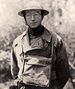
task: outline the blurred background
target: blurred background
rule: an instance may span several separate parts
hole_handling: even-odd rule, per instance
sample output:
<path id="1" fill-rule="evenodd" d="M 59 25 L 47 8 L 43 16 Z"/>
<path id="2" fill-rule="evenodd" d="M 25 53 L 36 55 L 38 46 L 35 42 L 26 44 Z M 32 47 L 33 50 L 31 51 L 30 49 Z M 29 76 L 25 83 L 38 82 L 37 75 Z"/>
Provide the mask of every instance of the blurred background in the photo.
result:
<path id="1" fill-rule="evenodd" d="M 27 27 L 24 22 L 24 19 L 17 14 L 21 7 L 22 7 L 21 2 L 21 0 L 0 0 L 0 89 L 6 89 L 8 88 L 5 88 L 9 86 L 11 82 L 9 82 L 13 80 L 12 79 L 10 72 L 10 52 L 13 40 L 24 31 Z M 50 30 L 54 31 L 61 36 L 65 43 L 67 52 L 68 53 L 70 69 L 73 80 L 74 82 L 75 76 L 75 0 L 37 0 L 40 1 L 42 5 L 43 4 L 45 8 L 49 10 L 50 14 L 46 16 L 48 17 L 45 17 L 42 23 L 47 28 Z M 28 0 L 25 2 L 28 3 Z"/>

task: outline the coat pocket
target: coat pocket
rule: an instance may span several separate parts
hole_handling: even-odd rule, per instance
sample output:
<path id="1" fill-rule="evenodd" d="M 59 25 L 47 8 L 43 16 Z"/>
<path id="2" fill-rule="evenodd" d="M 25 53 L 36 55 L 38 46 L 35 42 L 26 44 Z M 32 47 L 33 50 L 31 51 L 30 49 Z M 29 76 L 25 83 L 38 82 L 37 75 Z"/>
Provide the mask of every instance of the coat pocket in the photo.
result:
<path id="1" fill-rule="evenodd" d="M 30 67 L 26 69 L 28 70 L 25 70 L 24 74 L 23 72 L 24 76 L 24 83 L 25 81 L 26 80 L 28 84 L 33 84 L 43 87 L 49 87 L 51 74 L 51 64 L 52 58 L 49 58 L 37 56 L 30 56 L 27 63 L 26 63 L 25 67 L 28 66 Z"/>

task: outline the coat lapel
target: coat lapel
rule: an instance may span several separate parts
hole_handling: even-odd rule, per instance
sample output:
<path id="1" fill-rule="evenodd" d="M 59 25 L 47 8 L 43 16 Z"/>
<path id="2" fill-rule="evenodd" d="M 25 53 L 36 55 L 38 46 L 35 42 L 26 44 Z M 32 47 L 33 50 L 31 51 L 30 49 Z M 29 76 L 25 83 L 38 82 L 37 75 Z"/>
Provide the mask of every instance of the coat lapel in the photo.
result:
<path id="1" fill-rule="evenodd" d="M 22 48 L 24 53 L 30 50 L 36 49 L 36 47 L 32 47 L 31 46 L 29 43 L 29 41 L 28 30 L 23 34 L 22 41 Z M 49 42 L 51 41 L 51 36 L 50 32 L 46 29 L 44 29 L 44 32 L 40 38 L 45 40 Z M 39 49 L 41 47 L 37 47 Z M 40 41 L 40 40 L 39 39 L 39 41 Z"/>

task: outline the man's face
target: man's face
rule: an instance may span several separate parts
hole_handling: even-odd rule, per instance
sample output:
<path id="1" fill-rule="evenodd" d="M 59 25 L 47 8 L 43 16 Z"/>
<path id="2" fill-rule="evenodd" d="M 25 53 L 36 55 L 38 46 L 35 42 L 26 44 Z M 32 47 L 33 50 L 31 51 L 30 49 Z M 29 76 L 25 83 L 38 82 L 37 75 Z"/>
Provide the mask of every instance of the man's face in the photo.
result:
<path id="1" fill-rule="evenodd" d="M 29 10 L 27 11 L 26 11 L 25 15 L 25 19 L 27 24 L 30 28 L 34 28 L 38 27 L 41 23 L 42 19 L 43 18 L 41 14 L 41 10 Z"/>

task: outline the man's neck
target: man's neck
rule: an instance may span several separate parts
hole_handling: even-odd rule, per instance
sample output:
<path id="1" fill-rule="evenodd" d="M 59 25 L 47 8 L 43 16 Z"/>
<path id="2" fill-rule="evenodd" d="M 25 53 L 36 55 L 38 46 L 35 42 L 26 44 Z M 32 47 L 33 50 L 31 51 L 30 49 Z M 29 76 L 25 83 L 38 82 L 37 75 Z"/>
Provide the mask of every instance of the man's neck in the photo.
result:
<path id="1" fill-rule="evenodd" d="M 44 31 L 44 28 L 41 24 L 39 27 L 35 28 L 29 28 L 28 30 L 30 35 L 37 36 L 38 36 L 42 35 Z"/>

